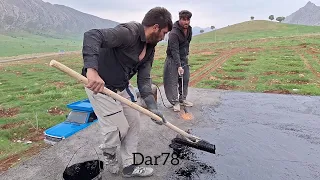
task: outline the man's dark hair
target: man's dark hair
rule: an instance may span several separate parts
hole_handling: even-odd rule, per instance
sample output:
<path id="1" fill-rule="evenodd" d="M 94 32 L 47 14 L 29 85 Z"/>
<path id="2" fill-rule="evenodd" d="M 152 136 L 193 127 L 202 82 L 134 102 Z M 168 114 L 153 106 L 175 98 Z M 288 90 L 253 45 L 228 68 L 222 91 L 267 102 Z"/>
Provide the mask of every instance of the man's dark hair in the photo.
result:
<path id="1" fill-rule="evenodd" d="M 171 13 L 165 8 L 161 7 L 157 7 L 153 8 L 147 12 L 141 24 L 147 27 L 154 26 L 152 25 L 158 24 L 160 29 L 162 29 L 166 27 L 168 27 L 168 30 L 171 31 L 173 26 L 172 17 Z"/>
<path id="2" fill-rule="evenodd" d="M 190 19 L 192 17 L 192 13 L 190 11 L 186 10 L 183 10 L 179 12 L 179 19 L 183 19 L 181 18 L 185 19 L 184 18 Z"/>

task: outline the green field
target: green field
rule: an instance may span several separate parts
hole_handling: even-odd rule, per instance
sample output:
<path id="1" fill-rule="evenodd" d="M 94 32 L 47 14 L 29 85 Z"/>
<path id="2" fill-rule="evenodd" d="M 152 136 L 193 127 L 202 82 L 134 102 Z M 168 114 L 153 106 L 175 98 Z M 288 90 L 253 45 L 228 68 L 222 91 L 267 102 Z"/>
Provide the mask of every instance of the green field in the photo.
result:
<path id="1" fill-rule="evenodd" d="M 282 23 L 273 22 L 262 20 L 257 20 L 255 21 L 250 21 L 237 24 L 226 27 L 216 30 L 216 41 L 219 42 L 245 40 L 261 38 L 270 38 L 281 37 L 296 36 L 309 34 L 314 33 L 320 33 L 320 26 L 312 26 L 294 25 L 290 25 Z M 210 33 L 205 33 L 197 36 L 193 39 L 193 43 L 212 42 L 214 39 L 214 32 L 208 32 Z"/>
<path id="2" fill-rule="evenodd" d="M 25 34 L 21 34 L 7 35 L 0 35 L 0 57 L 8 57 L 26 54 L 44 53 L 64 51 L 74 51 L 81 50 L 82 41 L 78 39 L 69 39 L 63 38 L 59 39 L 55 38 L 41 36 L 37 35 Z"/>
<path id="3" fill-rule="evenodd" d="M 319 56 L 320 43 L 319 27 L 290 25 L 267 21 L 253 21 L 237 24 L 216 31 L 217 42 L 214 42 L 214 32 L 207 33 L 193 37 L 190 57 L 191 79 L 190 85 L 194 87 L 236 90 L 242 91 L 310 95 L 320 95 L 320 63 Z M 28 149 L 43 144 L 42 135 L 43 130 L 64 120 L 67 111 L 66 104 L 86 97 L 83 86 L 73 79 L 54 68 L 49 67 L 48 63 L 53 58 L 44 58 L 21 62 L 0 64 L 0 69 L 2 73 L 0 77 L 0 142 L 0 159 L 1 169 L 5 169 L 14 163 L 10 158 L 19 157 Z M 23 48 L 13 49 L 14 46 L 20 47 L 22 42 L 34 44 L 29 49 L 34 52 L 39 51 L 37 43 L 43 40 L 42 48 L 50 50 L 50 48 L 63 49 L 69 48 L 80 49 L 80 42 L 75 42 L 73 47 L 65 44 L 72 41 L 53 40 L 49 41 L 36 37 L 32 39 L 23 40 L 8 38 L 12 42 L 11 47 L 6 47 L 6 56 L 21 53 Z M 158 45 L 152 72 L 153 82 L 159 85 L 162 83 L 162 76 L 166 45 Z M 81 53 L 73 55 L 61 55 L 54 58 L 80 73 L 82 65 Z M 32 144 L 17 143 L 17 140 L 32 140 Z M 135 76 L 131 81 L 135 85 Z"/>

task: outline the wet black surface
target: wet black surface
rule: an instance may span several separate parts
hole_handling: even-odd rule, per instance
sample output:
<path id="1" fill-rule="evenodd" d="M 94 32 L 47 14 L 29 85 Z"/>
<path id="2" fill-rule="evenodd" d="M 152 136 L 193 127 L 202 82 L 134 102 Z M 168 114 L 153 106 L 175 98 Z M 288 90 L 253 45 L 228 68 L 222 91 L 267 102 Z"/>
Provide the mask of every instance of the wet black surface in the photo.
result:
<path id="1" fill-rule="evenodd" d="M 192 148 L 192 147 L 184 145 L 178 143 L 173 140 L 171 144 L 169 145 L 170 147 L 180 160 L 185 160 L 187 163 L 179 168 L 179 169 L 175 170 L 175 178 L 173 179 L 191 179 L 203 177 L 206 175 L 210 177 L 214 176 L 216 172 L 214 168 L 212 166 L 208 165 L 205 163 L 201 162 L 195 154 Z"/>
<path id="2" fill-rule="evenodd" d="M 195 114 L 195 118 L 201 118 L 201 123 L 192 129 L 192 133 L 216 145 L 216 154 L 205 152 L 195 149 L 189 149 L 188 158 L 184 157 L 180 166 L 171 174 L 169 179 L 257 179 L 261 180 L 268 179 L 310 179 L 315 180 L 320 179 L 320 97 L 297 96 L 253 93 L 240 93 L 231 92 L 229 93 L 224 93 L 221 99 L 221 103 L 218 107 L 207 105 L 200 108 L 201 113 Z"/>
<path id="3" fill-rule="evenodd" d="M 67 166 L 65 170 L 63 173 L 63 179 L 66 180 L 87 180 L 98 179 L 98 177 L 101 177 L 101 173 L 103 170 L 103 161 L 95 160 L 91 160 L 93 161 L 87 161 L 79 163 L 74 164 L 68 167 Z"/>

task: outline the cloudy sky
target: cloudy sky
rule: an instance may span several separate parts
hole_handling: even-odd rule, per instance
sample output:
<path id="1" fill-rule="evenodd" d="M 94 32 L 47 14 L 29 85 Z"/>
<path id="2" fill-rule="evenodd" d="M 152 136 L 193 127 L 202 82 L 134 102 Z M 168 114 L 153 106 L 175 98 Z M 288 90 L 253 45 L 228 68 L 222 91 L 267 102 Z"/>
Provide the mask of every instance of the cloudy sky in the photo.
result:
<path id="1" fill-rule="evenodd" d="M 154 0 L 135 0 L 131 1 L 127 0 L 118 0 L 114 1 L 108 0 L 44 0 L 45 2 L 49 2 L 53 4 L 59 4 L 68 6 L 77 10 L 103 18 L 113 20 L 119 22 L 136 21 L 141 22 L 146 12 L 151 8 L 158 6 L 166 7 L 172 14 L 174 21 L 178 19 L 178 12 L 183 9 L 187 9 L 193 13 L 191 24 L 192 26 L 209 27 L 214 24 L 218 28 L 237 23 L 249 20 L 251 15 L 258 19 L 267 19 L 270 14 L 274 14 L 276 16 L 287 16 L 305 5 L 310 0 L 229 0 Z M 312 2 L 319 6 L 320 4 L 320 0 L 312 0 Z"/>

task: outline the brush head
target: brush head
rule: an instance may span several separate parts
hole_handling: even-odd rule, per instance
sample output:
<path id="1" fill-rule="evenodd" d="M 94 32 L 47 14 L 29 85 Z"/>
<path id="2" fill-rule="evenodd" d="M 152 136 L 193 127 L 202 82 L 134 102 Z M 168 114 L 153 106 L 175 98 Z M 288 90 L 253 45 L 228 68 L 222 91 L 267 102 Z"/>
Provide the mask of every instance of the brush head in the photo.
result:
<path id="1" fill-rule="evenodd" d="M 196 149 L 202 150 L 207 152 L 215 154 L 216 149 L 215 145 L 212 144 L 204 140 L 200 140 L 196 142 L 192 142 L 187 140 L 184 138 L 179 138 L 177 137 L 172 140 L 172 143 L 174 143 L 187 146 L 192 147 Z"/>

